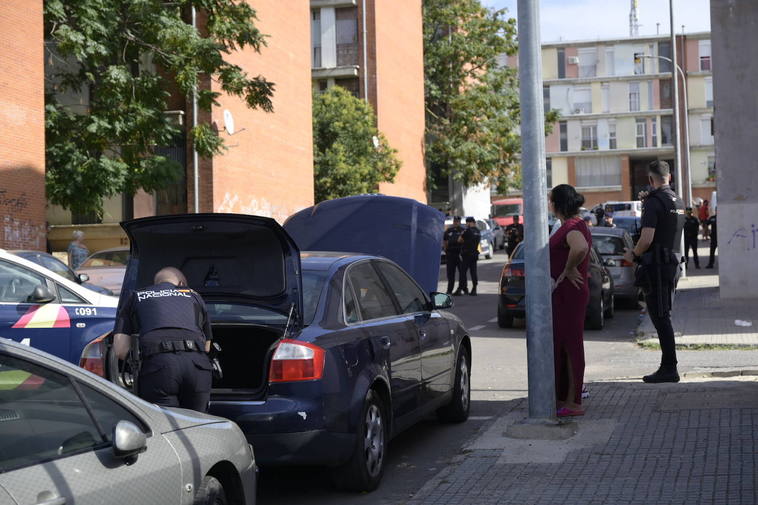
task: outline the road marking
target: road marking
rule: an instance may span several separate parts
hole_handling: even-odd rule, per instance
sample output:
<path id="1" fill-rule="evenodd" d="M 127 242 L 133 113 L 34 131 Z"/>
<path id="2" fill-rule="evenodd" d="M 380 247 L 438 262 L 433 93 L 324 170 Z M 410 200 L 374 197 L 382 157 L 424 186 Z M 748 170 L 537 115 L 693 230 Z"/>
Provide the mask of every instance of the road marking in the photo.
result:
<path id="1" fill-rule="evenodd" d="M 493 418 L 493 416 L 470 416 L 469 415 L 468 420 L 473 421 L 483 421 L 488 420 Z"/>
<path id="2" fill-rule="evenodd" d="M 482 329 L 485 328 L 485 325 L 479 325 L 472 327 L 468 330 L 473 331 L 477 331 Z"/>
<path id="3" fill-rule="evenodd" d="M 497 317 L 495 317 L 489 320 L 488 319 L 488 323 L 496 323 L 497 321 Z"/>

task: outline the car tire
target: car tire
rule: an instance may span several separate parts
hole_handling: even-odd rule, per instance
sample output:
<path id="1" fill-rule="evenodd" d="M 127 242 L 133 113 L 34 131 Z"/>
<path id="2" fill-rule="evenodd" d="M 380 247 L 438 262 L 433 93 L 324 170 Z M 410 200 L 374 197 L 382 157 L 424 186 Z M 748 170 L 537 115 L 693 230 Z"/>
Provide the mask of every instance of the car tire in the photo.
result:
<path id="1" fill-rule="evenodd" d="M 353 452 L 348 462 L 341 466 L 332 470 L 332 477 L 336 487 L 343 490 L 361 492 L 373 491 L 377 488 L 382 478 L 387 449 L 388 427 L 385 404 L 374 390 L 369 390 L 365 398 L 356 434 L 356 444 Z"/>
<path id="2" fill-rule="evenodd" d="M 512 328 L 514 324 L 514 316 L 505 312 L 499 305 L 498 309 L 497 318 L 498 326 L 501 328 Z"/>
<path id="3" fill-rule="evenodd" d="M 471 374 L 469 354 L 467 348 L 462 346 L 456 361 L 455 375 L 455 379 L 453 391 L 453 398 L 449 404 L 437 410 L 438 419 L 444 422 L 457 423 L 465 422 L 469 416 L 471 399 L 470 378 Z"/>
<path id="4" fill-rule="evenodd" d="M 591 310 L 586 322 L 586 328 L 593 330 L 602 330 L 604 326 L 605 314 L 605 308 L 603 298 L 601 293 L 597 306 L 593 307 L 588 307 L 588 310 Z"/>
<path id="5" fill-rule="evenodd" d="M 225 492 L 221 482 L 212 476 L 206 476 L 197 490 L 194 500 L 194 505 L 227 505 L 227 500 Z"/>
<path id="6" fill-rule="evenodd" d="M 615 296 L 611 294 L 610 298 L 610 302 L 608 306 L 605 311 L 604 315 L 605 319 L 611 319 L 614 317 L 615 313 Z"/>

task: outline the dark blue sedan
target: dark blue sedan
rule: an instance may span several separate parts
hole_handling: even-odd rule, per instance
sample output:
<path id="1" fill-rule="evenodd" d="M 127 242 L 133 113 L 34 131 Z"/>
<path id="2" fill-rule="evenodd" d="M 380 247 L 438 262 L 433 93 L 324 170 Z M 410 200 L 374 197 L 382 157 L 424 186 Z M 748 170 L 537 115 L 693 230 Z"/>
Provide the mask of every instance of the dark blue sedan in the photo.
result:
<path id="1" fill-rule="evenodd" d="M 157 270 L 170 264 L 183 270 L 191 287 L 204 296 L 213 325 L 213 339 L 222 346 L 223 379 L 215 380 L 209 412 L 236 421 L 255 448 L 257 461 L 262 465 L 308 464 L 333 467 L 336 482 L 345 489 L 368 490 L 376 488 L 382 476 L 388 439 L 435 410 L 441 419 L 458 423 L 467 420 L 470 403 L 471 344 L 459 318 L 443 310 L 453 305 L 449 295 L 425 292 L 414 279 L 392 261 L 372 255 L 328 252 L 300 252 L 289 234 L 272 219 L 223 213 L 141 218 L 124 224 L 132 246 L 121 296 L 148 284 Z M 119 372 L 111 367 L 111 378 Z"/>

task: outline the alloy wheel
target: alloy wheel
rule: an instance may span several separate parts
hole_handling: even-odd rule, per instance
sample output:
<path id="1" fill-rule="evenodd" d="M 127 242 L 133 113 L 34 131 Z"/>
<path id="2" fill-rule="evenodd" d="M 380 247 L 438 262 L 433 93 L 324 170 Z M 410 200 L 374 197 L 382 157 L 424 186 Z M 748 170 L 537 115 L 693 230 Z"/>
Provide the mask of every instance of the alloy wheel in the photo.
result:
<path id="1" fill-rule="evenodd" d="M 381 410 L 379 406 L 372 402 L 366 411 L 365 424 L 364 453 L 365 455 L 366 469 L 370 476 L 374 477 L 380 473 L 383 465 L 384 451 L 384 438 L 385 436 Z"/>

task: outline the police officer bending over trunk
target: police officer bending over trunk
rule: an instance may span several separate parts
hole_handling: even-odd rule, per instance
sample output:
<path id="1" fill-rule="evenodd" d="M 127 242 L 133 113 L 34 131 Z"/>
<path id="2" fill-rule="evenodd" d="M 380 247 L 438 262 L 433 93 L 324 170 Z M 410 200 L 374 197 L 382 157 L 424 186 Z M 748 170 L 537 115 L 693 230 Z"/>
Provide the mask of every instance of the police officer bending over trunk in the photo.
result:
<path id="1" fill-rule="evenodd" d="M 172 267 L 165 267 L 154 276 L 154 285 L 133 292 L 118 313 L 114 330 L 114 351 L 121 360 L 127 356 L 130 346 L 130 334 L 139 333 L 139 346 L 141 361 L 137 384 L 139 396 L 147 401 L 168 407 L 179 407 L 205 412 L 210 398 L 212 375 L 212 365 L 207 354 L 210 350 L 212 335 L 205 305 L 200 295 L 187 287 L 187 280 L 180 270 Z"/>
<path id="2" fill-rule="evenodd" d="M 682 230 L 684 223 L 684 204 L 669 187 L 670 171 L 668 164 L 664 161 L 654 161 L 649 164 L 648 173 L 649 181 L 653 189 L 644 199 L 641 223 L 641 236 L 634 250 L 626 250 L 625 259 L 638 264 L 635 284 L 643 289 L 648 313 L 657 331 L 662 353 L 661 365 L 655 373 L 643 377 L 643 381 L 648 383 L 679 382 L 673 329 L 670 314 L 673 294 L 681 260 L 680 245 Z"/>

